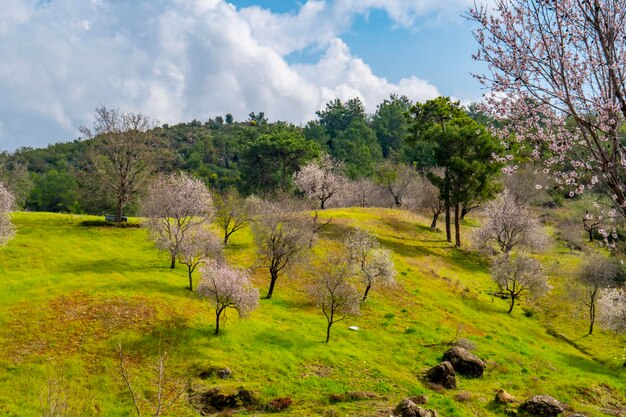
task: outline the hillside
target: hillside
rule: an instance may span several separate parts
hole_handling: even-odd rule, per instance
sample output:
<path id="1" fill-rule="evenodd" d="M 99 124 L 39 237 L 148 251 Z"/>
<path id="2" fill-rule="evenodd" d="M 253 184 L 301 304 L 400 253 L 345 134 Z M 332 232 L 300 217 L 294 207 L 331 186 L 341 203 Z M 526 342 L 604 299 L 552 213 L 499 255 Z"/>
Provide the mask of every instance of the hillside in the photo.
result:
<path id="1" fill-rule="evenodd" d="M 492 402 L 496 390 L 503 388 L 520 400 L 534 394 L 549 394 L 590 415 L 613 412 L 626 404 L 625 340 L 600 331 L 587 338 L 584 318 L 574 314 L 572 302 L 562 299 L 573 271 L 583 257 L 556 246 L 540 257 L 550 272 L 553 295 L 534 307 L 521 304 L 508 316 L 506 301 L 488 295 L 495 288 L 488 275 L 486 261 L 469 250 L 454 250 L 439 233 L 428 231 L 429 219 L 401 211 L 377 209 L 335 209 L 322 213 L 334 220 L 323 231 L 314 251 L 318 255 L 334 249 L 349 227 L 358 225 L 376 234 L 383 247 L 393 250 L 399 285 L 389 290 L 374 289 L 358 318 L 335 324 L 330 344 L 324 344 L 325 319 L 314 305 L 309 303 L 304 290 L 312 269 L 305 265 L 279 280 L 273 300 L 263 300 L 249 318 L 241 320 L 231 311 L 219 337 L 213 336 L 214 313 L 208 304 L 185 289 L 187 271 L 181 266 L 171 272 L 166 256 L 156 251 L 142 228 L 87 227 L 81 223 L 96 217 L 39 213 L 16 213 L 13 218 L 19 233 L 0 255 L 0 416 L 36 416 L 48 382 L 62 373 L 75 396 L 92 399 L 96 416 L 132 416 L 133 407 L 118 370 L 117 345 L 122 342 L 134 384 L 149 387 L 152 367 L 161 349 L 168 350 L 167 371 L 182 378 L 194 377 L 192 383 L 234 392 L 240 385 L 253 392 L 264 402 L 286 396 L 294 402 L 281 416 L 386 416 L 402 398 L 426 393 L 429 407 L 446 417 L 504 415 L 504 409 Z M 438 362 L 456 334 L 476 345 L 475 353 L 488 363 L 486 374 L 480 379 L 460 378 L 458 390 L 436 391 L 421 381 L 420 375 Z M 231 264 L 254 267 L 255 255 L 249 230 L 234 234 L 226 254 Z M 213 366 L 231 368 L 232 379 L 196 379 L 199 372 Z M 376 398 L 331 403 L 330 395 L 349 391 L 376 393 Z M 254 282 L 263 295 L 269 281 L 266 270 L 254 269 Z M 198 415 L 184 406 L 171 415 Z M 351 324 L 361 328 L 356 332 L 347 329 Z"/>

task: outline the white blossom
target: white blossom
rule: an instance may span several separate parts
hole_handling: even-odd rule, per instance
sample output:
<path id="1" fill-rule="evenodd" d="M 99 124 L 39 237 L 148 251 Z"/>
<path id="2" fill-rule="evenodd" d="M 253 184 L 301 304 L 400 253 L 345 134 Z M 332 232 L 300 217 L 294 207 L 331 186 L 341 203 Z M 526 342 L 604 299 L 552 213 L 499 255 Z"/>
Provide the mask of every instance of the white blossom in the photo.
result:
<path id="1" fill-rule="evenodd" d="M 327 202 L 335 196 L 344 186 L 347 180 L 342 173 L 343 165 L 326 154 L 322 154 L 318 160 L 304 165 L 294 176 L 294 181 L 298 189 L 303 192 L 306 198 L 310 200 L 319 200 L 321 210 L 325 208 Z"/>
<path id="2" fill-rule="evenodd" d="M 11 221 L 10 214 L 15 205 L 15 198 L 5 187 L 0 181 L 0 247 L 4 245 L 14 237 L 15 233 L 15 227 Z"/>
<path id="3" fill-rule="evenodd" d="M 547 237 L 535 215 L 523 205 L 518 203 L 511 193 L 506 188 L 503 193 L 485 207 L 484 212 L 484 222 L 474 233 L 474 241 L 479 248 L 485 250 L 495 244 L 501 252 L 507 254 L 516 246 L 521 246 L 532 249 L 541 249 L 547 244 Z"/>
<path id="4" fill-rule="evenodd" d="M 177 174 L 159 176 L 151 183 L 146 197 L 142 200 L 140 210 L 142 215 L 147 217 L 147 225 L 151 236 L 159 249 L 169 252 L 172 260 L 171 267 L 173 268 L 182 243 L 191 230 L 197 227 L 201 227 L 210 222 L 214 214 L 211 196 L 207 188 L 200 180 L 194 179 L 182 172 Z"/>
<path id="5" fill-rule="evenodd" d="M 603 291 L 601 296 L 598 301 L 598 320 L 601 326 L 613 331 L 620 333 L 626 332 L 626 291 L 622 288 L 616 288 Z"/>
<path id="6" fill-rule="evenodd" d="M 216 324 L 215 335 L 219 334 L 220 324 L 220 319 L 227 308 L 231 308 L 236 309 L 240 317 L 245 317 L 258 306 L 259 298 L 259 291 L 251 285 L 249 275 L 245 270 L 237 268 L 233 268 L 224 263 L 212 262 L 208 262 L 205 266 L 201 268 L 202 279 L 197 289 L 198 294 L 207 299 L 215 307 L 216 319 Z"/>

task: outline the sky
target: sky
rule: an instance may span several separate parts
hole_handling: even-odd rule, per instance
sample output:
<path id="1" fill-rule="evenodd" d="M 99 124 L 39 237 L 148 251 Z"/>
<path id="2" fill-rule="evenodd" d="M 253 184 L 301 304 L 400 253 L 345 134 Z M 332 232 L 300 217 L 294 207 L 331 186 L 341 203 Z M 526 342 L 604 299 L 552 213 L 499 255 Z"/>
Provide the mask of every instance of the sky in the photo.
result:
<path id="1" fill-rule="evenodd" d="M 441 95 L 451 96 L 465 103 L 481 99 L 481 86 L 470 74 L 484 72 L 483 65 L 470 58 L 477 46 L 472 34 L 472 24 L 462 16 L 475 0 L 2 0 L 0 21 L 0 151 L 12 151 L 20 147 L 40 147 L 60 141 L 70 141 L 79 137 L 78 127 L 91 125 L 95 108 L 102 105 L 124 111 L 144 113 L 161 123 L 175 123 L 209 118 L 230 113 L 238 120 L 245 120 L 250 112 L 264 112 L 270 120 L 281 120 L 299 124 L 315 118 L 315 112 L 334 99 L 361 98 L 368 112 L 374 112 L 378 103 L 392 94 L 403 94 L 415 101 L 423 101 Z"/>

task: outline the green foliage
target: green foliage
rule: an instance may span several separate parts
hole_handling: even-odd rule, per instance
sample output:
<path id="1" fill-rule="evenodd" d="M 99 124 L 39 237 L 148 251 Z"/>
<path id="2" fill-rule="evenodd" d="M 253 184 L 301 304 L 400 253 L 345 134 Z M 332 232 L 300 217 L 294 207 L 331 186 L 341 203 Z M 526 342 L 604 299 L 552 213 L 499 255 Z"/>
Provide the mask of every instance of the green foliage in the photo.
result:
<path id="1" fill-rule="evenodd" d="M 248 193 L 263 193 L 272 191 L 279 188 L 286 190 L 291 188 L 291 178 L 298 167 L 319 155 L 319 146 L 314 142 L 306 140 L 299 129 L 288 125 L 280 125 L 268 131 L 251 137 L 245 145 L 242 154 L 241 171 L 245 189 Z"/>
<path id="2" fill-rule="evenodd" d="M 373 130 L 368 126 L 364 120 L 355 120 L 344 130 L 340 132 L 333 140 L 334 147 L 331 154 L 335 158 L 346 163 L 346 175 L 353 179 L 358 178 L 372 176 L 377 162 L 382 159 L 382 153 Z"/>
<path id="3" fill-rule="evenodd" d="M 42 174 L 34 174 L 34 186 L 28 199 L 28 203 L 26 207 L 30 210 L 38 211 L 57 212 L 70 212 L 75 213 L 81 211 L 79 202 L 78 183 L 66 170 L 60 170 L 52 169 Z"/>
<path id="4" fill-rule="evenodd" d="M 442 198 L 448 207 L 470 206 L 477 202 L 489 200 L 501 189 L 498 183 L 500 164 L 493 161 L 493 155 L 500 155 L 504 150 L 495 138 L 491 136 L 485 128 L 467 115 L 458 102 L 453 102 L 447 97 L 440 97 L 423 103 L 418 103 L 410 108 L 411 124 L 410 128 L 412 135 L 409 140 L 410 145 L 422 142 L 429 143 L 433 146 L 433 153 L 435 164 L 445 172 L 442 178 L 431 174 L 431 182 L 439 188 Z"/>
<path id="5" fill-rule="evenodd" d="M 372 118 L 372 127 L 376 135 L 378 141 L 381 147 L 383 157 L 387 158 L 399 152 L 405 144 L 405 141 L 409 133 L 409 126 L 406 114 L 410 111 L 411 103 L 407 96 L 398 96 L 392 94 L 389 99 L 385 99 L 378 107 Z"/>

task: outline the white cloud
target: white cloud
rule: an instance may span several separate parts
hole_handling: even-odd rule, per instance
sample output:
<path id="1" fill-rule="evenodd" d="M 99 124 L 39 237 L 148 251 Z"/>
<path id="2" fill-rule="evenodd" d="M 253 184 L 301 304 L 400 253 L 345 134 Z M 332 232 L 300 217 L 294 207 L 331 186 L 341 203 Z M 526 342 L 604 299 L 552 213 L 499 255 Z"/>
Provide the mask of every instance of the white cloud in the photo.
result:
<path id="1" fill-rule="evenodd" d="M 0 138 L 0 150 L 26 145 L 42 146 L 49 141 L 74 138 L 80 125 L 89 124 L 95 107 L 102 104 L 145 113 L 164 123 L 206 118 L 230 112 L 241 120 L 251 111 L 263 111 L 272 119 L 306 122 L 331 99 L 361 97 L 370 111 L 390 93 L 405 94 L 414 99 L 426 99 L 439 95 L 436 87 L 416 77 L 410 77 L 394 83 L 376 75 L 366 63 L 354 56 L 339 36 L 348 29 L 354 13 L 363 13 L 372 7 L 385 9 L 399 24 L 405 24 L 414 14 L 439 12 L 434 1 L 339 0 L 332 2 L 310 0 L 293 14 L 274 14 L 256 7 L 239 10 L 223 0 L 149 0 L 126 2 L 99 0 L 53 0 L 49 2 L 9 0 L 0 18 L 0 56 L 4 57 L 0 70 L 0 124 L 4 133 Z M 286 54 L 311 46 L 321 48 L 323 55 L 319 62 L 307 65 L 290 65 L 285 59 Z M 466 0 L 451 0 L 460 4 Z"/>

